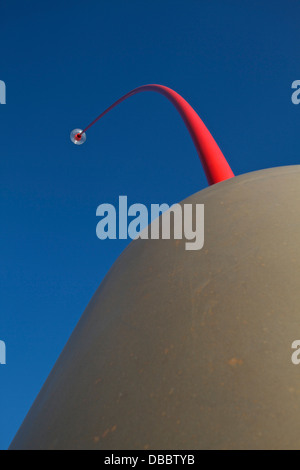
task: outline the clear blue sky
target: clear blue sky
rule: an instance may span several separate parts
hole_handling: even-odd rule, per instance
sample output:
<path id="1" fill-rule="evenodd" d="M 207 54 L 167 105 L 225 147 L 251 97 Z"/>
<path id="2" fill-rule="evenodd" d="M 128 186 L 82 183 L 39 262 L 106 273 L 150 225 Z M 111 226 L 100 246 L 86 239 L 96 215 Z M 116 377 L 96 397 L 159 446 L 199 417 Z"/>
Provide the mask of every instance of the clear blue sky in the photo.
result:
<path id="1" fill-rule="evenodd" d="M 162 96 L 148 93 L 135 96 L 108 115 L 89 132 L 87 144 L 77 148 L 69 142 L 69 131 L 76 127 L 83 127 L 116 99 L 134 87 L 148 83 L 160 83 L 175 89 L 195 108 L 214 136 L 236 174 L 269 167 L 299 163 L 300 147 L 299 131 L 300 107 L 291 103 L 291 83 L 300 77 L 300 5 L 298 0 L 153 0 L 149 2 L 139 0 L 41 1 L 2 0 L 0 7 L 0 41 L 1 47 L 0 78 L 7 84 L 7 105 L 0 105 L 1 145 L 0 170 L 1 261 L 0 338 L 7 344 L 7 366 L 0 366 L 0 404 L 1 410 L 0 449 L 8 446 L 99 283 L 128 242 L 124 241 L 101 241 L 96 238 L 96 207 L 103 202 L 116 203 L 119 195 L 127 195 L 129 203 L 176 203 L 206 186 L 204 174 L 188 133 L 172 105 Z"/>

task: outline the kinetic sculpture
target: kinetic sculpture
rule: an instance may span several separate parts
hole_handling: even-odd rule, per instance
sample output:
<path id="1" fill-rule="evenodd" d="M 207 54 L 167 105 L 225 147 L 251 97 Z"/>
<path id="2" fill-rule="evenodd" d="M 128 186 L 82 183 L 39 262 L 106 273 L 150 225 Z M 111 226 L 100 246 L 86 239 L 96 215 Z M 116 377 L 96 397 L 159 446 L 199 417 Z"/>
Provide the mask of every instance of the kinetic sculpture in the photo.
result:
<path id="1" fill-rule="evenodd" d="M 194 110 L 178 93 L 167 87 L 155 84 L 151 84 L 136 88 L 119 99 L 103 112 L 91 123 L 83 130 L 77 129 L 72 131 L 70 137 L 73 143 L 80 145 L 86 141 L 86 131 L 92 127 L 97 122 L 106 114 L 116 106 L 129 97 L 144 91 L 153 91 L 159 93 L 168 98 L 179 112 L 189 131 L 194 143 L 203 166 L 209 184 L 213 184 L 230 178 L 234 176 L 232 171 L 221 151 L 210 133 L 198 115 Z"/>
<path id="2" fill-rule="evenodd" d="M 299 344 L 300 330 L 300 210 L 300 166 L 273 168 L 235 177 L 217 145 L 195 111 L 174 91 L 158 85 L 146 85 L 130 92 L 105 111 L 85 129 L 72 131 L 71 138 L 75 145 L 84 142 L 87 130 L 113 107 L 138 91 L 158 91 L 170 99 L 180 113 L 191 134 L 211 186 L 191 196 L 180 204 L 205 204 L 205 245 L 200 251 L 186 251 L 182 240 L 134 240 L 126 249 L 113 266 L 93 297 L 11 445 L 11 449 L 95 449 L 116 450 L 153 449 L 157 450 L 212 449 L 299 449 L 300 405 L 300 373 L 293 348 Z"/>

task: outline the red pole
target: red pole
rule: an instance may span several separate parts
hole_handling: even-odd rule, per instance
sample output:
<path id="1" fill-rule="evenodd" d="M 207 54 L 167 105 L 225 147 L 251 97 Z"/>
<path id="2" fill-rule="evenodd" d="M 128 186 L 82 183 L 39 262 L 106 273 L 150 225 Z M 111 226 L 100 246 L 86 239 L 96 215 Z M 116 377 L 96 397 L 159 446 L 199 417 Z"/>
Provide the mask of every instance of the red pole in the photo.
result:
<path id="1" fill-rule="evenodd" d="M 228 163 L 214 139 L 198 115 L 185 99 L 173 90 L 164 86 L 155 84 L 151 84 L 136 88 L 123 96 L 114 103 L 103 112 L 78 135 L 80 141 L 81 134 L 83 134 L 107 113 L 120 103 L 129 97 L 140 92 L 147 91 L 152 91 L 160 93 L 170 100 L 180 114 L 193 140 L 206 175 L 209 184 L 214 184 L 225 180 L 234 177 L 234 175 Z"/>

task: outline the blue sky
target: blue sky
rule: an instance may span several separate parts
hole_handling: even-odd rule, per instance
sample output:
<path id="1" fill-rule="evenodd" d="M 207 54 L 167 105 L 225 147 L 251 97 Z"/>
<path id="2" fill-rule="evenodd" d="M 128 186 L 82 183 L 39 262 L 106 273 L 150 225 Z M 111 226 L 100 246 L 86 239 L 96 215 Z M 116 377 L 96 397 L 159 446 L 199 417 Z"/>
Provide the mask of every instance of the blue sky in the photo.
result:
<path id="1" fill-rule="evenodd" d="M 1 145 L 0 168 L 0 254 L 1 258 L 0 285 L 0 337 L 7 345 L 7 366 L 0 366 L 0 449 L 7 448 L 95 290 L 128 241 L 109 240 L 101 241 L 96 237 L 96 207 L 104 202 L 117 204 L 119 195 L 128 195 L 128 203 L 176 203 L 208 185 L 188 132 L 172 106 L 163 96 L 147 93 L 138 95 L 123 103 L 89 131 L 85 146 L 76 147 L 69 141 L 69 132 L 76 127 L 84 127 L 112 102 L 134 87 L 148 83 L 159 83 L 173 88 L 190 102 L 211 131 L 236 174 L 274 166 L 298 164 L 300 151 L 299 127 L 300 108 L 291 103 L 291 83 L 300 78 L 300 34 L 299 25 L 300 5 L 297 0 L 225 0 L 153 0 L 149 2 L 137 0 L 95 0 L 64 2 L 2 0 L 0 8 L 0 38 L 1 48 L 0 77 L 7 85 L 7 105 L 0 105 Z"/>

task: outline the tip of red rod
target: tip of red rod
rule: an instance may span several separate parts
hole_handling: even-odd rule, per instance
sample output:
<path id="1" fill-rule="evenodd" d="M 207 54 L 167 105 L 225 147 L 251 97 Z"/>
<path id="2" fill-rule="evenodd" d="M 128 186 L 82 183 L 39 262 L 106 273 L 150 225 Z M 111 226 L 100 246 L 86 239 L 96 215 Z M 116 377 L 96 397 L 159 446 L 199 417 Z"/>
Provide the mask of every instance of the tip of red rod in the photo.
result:
<path id="1" fill-rule="evenodd" d="M 83 144 L 86 140 L 86 134 L 80 129 L 75 129 L 71 132 L 70 137 L 71 140 L 74 144 L 79 145 Z"/>

